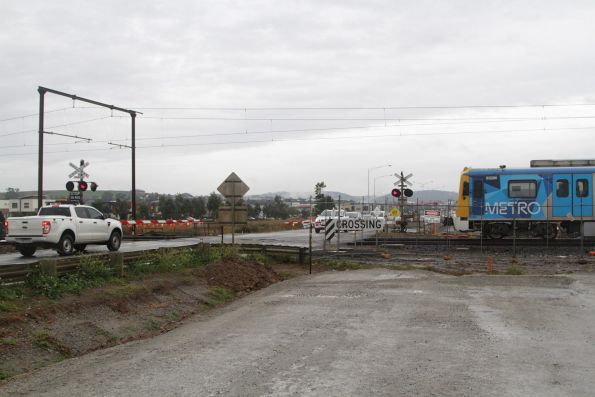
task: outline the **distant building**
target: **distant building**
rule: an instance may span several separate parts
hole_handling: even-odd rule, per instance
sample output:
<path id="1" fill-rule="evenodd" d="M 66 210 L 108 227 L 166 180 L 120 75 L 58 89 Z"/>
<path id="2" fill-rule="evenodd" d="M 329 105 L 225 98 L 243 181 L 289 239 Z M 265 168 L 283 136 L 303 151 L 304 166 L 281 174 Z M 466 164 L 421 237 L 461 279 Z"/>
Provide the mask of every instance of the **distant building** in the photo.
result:
<path id="1" fill-rule="evenodd" d="M 37 196 L 26 196 L 15 199 L 0 200 L 0 211 L 6 216 L 12 216 L 21 214 L 24 215 L 31 215 L 36 214 L 38 210 L 37 201 Z M 52 199 L 47 199 L 44 195 L 43 200 L 43 205 L 48 205 L 56 201 Z"/>

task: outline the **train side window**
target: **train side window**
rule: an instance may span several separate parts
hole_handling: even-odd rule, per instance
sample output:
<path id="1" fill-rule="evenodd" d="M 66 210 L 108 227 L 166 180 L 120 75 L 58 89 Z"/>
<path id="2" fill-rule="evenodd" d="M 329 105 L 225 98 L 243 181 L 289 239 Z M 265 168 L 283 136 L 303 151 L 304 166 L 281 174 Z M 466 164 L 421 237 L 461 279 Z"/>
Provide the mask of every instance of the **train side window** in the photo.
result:
<path id="1" fill-rule="evenodd" d="M 473 184 L 473 198 L 483 198 L 484 196 L 483 181 L 479 180 L 475 180 Z"/>
<path id="2" fill-rule="evenodd" d="M 586 179 L 578 179 L 576 182 L 576 196 L 579 197 L 586 197 L 589 195 L 589 191 L 588 180 Z"/>
<path id="3" fill-rule="evenodd" d="M 536 181 L 509 181 L 508 188 L 508 194 L 510 198 L 536 198 Z"/>
<path id="4" fill-rule="evenodd" d="M 464 183 L 463 181 L 463 193 L 462 191 L 463 196 L 469 196 L 469 182 L 465 181 Z"/>
<path id="5" fill-rule="evenodd" d="M 569 195 L 569 183 L 567 179 L 558 179 L 556 183 L 556 196 L 561 198 L 568 197 Z"/>

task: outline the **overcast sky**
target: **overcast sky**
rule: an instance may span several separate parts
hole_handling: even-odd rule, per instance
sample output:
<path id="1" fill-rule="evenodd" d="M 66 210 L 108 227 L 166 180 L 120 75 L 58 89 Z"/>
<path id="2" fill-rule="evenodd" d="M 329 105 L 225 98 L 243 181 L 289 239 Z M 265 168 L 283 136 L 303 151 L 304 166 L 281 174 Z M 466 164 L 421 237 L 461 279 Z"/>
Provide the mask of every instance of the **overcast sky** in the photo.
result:
<path id="1" fill-rule="evenodd" d="M 278 191 L 312 191 L 316 181 L 325 181 L 329 190 L 364 196 L 376 184 L 377 195 L 387 193 L 395 180 L 393 172 L 413 173 L 414 189 L 456 190 L 459 173 L 465 167 L 528 166 L 530 159 L 595 158 L 595 51 L 595 3 L 591 1 L 283 1 L 90 1 L 54 1 L 0 2 L 0 191 L 12 186 L 31 191 L 37 188 L 37 139 L 38 85 L 143 112 L 137 119 L 137 188 L 153 192 L 208 194 L 233 170 L 251 187 L 250 194 Z M 107 143 L 130 145 L 130 116 L 47 93 L 45 130 L 92 139 L 91 143 L 54 135 L 45 135 L 45 189 L 62 189 L 70 172 L 69 162 L 89 161 L 88 174 L 104 189 L 131 189 L 131 151 Z M 498 105 L 517 107 L 480 107 Z"/>

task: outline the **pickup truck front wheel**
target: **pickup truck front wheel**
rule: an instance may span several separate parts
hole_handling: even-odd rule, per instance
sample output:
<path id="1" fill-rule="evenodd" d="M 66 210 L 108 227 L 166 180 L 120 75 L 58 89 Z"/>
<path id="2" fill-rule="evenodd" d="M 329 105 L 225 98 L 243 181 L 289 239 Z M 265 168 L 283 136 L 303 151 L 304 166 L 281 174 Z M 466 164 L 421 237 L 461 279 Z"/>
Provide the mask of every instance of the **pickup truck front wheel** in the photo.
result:
<path id="1" fill-rule="evenodd" d="M 70 234 L 65 234 L 59 239 L 57 250 L 60 255 L 67 256 L 71 255 L 74 253 L 74 249 L 73 238 Z"/>
<path id="2" fill-rule="evenodd" d="M 16 249 L 25 257 L 32 257 L 36 251 L 36 246 L 32 244 L 20 244 L 16 246 Z"/>
<path id="3" fill-rule="evenodd" d="M 113 231 L 111 234 L 107 244 L 108 249 L 111 251 L 116 251 L 120 248 L 121 242 L 121 235 L 119 231 Z"/>

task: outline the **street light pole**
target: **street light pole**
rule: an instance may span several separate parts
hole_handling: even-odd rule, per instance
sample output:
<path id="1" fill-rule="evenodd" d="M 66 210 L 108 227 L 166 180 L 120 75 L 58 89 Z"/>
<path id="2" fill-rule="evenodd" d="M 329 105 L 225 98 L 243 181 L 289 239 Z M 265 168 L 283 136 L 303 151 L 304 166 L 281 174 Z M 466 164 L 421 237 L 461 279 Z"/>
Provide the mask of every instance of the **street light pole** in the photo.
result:
<path id="1" fill-rule="evenodd" d="M 391 167 L 393 165 L 389 164 L 385 164 L 387 165 L 382 165 L 374 167 L 368 168 L 367 173 L 368 178 L 367 179 L 367 195 L 368 213 L 370 210 L 369 211 L 370 202 L 370 190 L 369 192 L 370 171 L 381 168 L 387 167 Z"/>
<path id="2" fill-rule="evenodd" d="M 375 193 L 376 189 L 376 180 L 379 179 L 386 177 L 389 177 L 393 175 L 394 174 L 389 174 L 385 175 L 374 177 L 374 181 L 373 198 L 374 208 L 376 204 L 376 197 Z"/>

